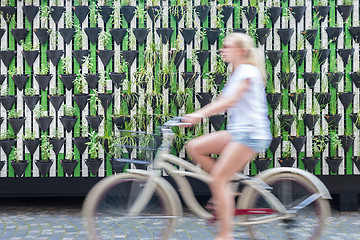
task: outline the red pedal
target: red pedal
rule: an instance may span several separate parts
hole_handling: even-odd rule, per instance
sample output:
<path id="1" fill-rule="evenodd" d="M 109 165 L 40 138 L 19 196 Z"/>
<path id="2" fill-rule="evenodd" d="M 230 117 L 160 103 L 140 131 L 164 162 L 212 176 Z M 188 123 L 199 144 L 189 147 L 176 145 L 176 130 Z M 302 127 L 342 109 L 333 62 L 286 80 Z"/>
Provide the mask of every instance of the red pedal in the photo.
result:
<path id="1" fill-rule="evenodd" d="M 235 209 L 235 216 L 241 215 L 245 215 L 260 214 L 273 214 L 277 212 L 277 211 L 274 210 L 269 208 L 256 208 L 254 209 Z"/>

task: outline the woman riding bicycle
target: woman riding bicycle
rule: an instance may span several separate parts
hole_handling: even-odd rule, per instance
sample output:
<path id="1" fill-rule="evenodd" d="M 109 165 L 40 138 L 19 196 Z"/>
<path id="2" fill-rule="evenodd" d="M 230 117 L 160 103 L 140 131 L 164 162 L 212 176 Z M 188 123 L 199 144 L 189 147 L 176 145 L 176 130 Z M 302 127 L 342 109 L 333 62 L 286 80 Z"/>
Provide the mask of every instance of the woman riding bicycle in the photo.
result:
<path id="1" fill-rule="evenodd" d="M 267 113 L 267 104 L 265 94 L 265 86 L 266 76 L 263 53 L 255 47 L 253 39 L 247 35 L 239 33 L 232 33 L 225 38 L 221 52 L 225 62 L 230 63 L 233 71 L 223 91 L 217 99 L 194 113 L 185 115 L 183 121 L 192 124 L 197 124 L 204 118 L 228 111 L 228 119 L 227 130 L 219 131 L 203 135 L 188 142 L 186 147 L 187 151 L 194 161 L 201 164 L 202 168 L 209 172 L 213 178 L 210 188 L 213 196 L 212 201 L 216 203 L 215 212 L 216 216 L 220 223 L 216 240 L 224 240 L 232 239 L 232 224 L 234 209 L 234 203 L 230 186 L 230 180 L 234 173 L 241 171 L 249 161 L 269 146 L 271 139 L 270 126 Z M 216 163 L 210 154 L 221 154 Z"/>

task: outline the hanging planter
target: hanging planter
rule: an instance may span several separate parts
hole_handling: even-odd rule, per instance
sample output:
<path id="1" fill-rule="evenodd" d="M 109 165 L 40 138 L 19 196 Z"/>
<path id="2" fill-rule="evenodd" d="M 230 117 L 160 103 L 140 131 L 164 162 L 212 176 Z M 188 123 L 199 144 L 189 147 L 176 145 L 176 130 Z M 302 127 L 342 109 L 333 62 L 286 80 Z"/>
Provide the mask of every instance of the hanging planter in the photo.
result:
<path id="1" fill-rule="evenodd" d="M 49 117 L 45 117 L 35 118 L 35 119 L 38 124 L 40 128 L 43 132 L 47 132 L 51 123 L 53 119 L 53 117 L 51 116 L 47 116 Z"/>
<path id="2" fill-rule="evenodd" d="M 197 72 L 182 72 L 181 75 L 183 77 L 184 81 L 185 88 L 193 88 L 195 86 L 195 82 L 199 75 L 199 73 Z"/>
<path id="3" fill-rule="evenodd" d="M 246 34 L 247 30 L 244 28 L 234 28 L 232 29 L 234 33 L 242 33 Z"/>
<path id="4" fill-rule="evenodd" d="M 197 55 L 197 59 L 201 67 L 203 67 L 205 63 L 209 57 L 210 55 L 210 51 L 208 50 L 198 50 L 194 53 Z"/>
<path id="5" fill-rule="evenodd" d="M 95 130 L 98 130 L 98 128 L 102 121 L 103 117 L 104 116 L 99 115 L 91 116 L 93 115 L 89 115 L 87 116 L 86 117 L 86 118 L 91 128 Z"/>
<path id="6" fill-rule="evenodd" d="M 271 162 L 271 159 L 269 158 L 256 158 L 255 157 L 254 162 L 256 166 L 257 170 L 261 171 L 260 172 L 265 170 L 268 169 L 269 166 Z"/>
<path id="7" fill-rule="evenodd" d="M 313 9 L 315 13 L 315 16 L 317 16 L 320 23 L 324 21 L 330 10 L 330 6 L 313 6 Z"/>
<path id="8" fill-rule="evenodd" d="M 90 10 L 88 6 L 73 6 L 73 10 L 75 14 L 79 21 L 80 26 L 81 25 L 87 16 Z"/>
<path id="9" fill-rule="evenodd" d="M 40 52 L 41 51 L 36 50 L 32 51 L 24 51 L 23 49 L 22 53 L 28 65 L 32 68 L 33 64 L 38 56 Z"/>
<path id="10" fill-rule="evenodd" d="M 0 85 L 5 81 L 6 75 L 4 75 L 0 74 Z"/>
<path id="11" fill-rule="evenodd" d="M 221 85 L 224 81 L 225 77 L 225 75 L 220 73 L 210 73 L 208 74 L 212 77 L 216 88 L 219 89 Z"/>
<path id="12" fill-rule="evenodd" d="M 197 94 L 196 92 L 196 97 L 199 102 L 201 106 L 201 108 L 208 104 L 212 101 L 213 95 L 213 93 L 209 92 L 198 92 Z"/>
<path id="13" fill-rule="evenodd" d="M 128 24 L 130 24 L 130 23 L 133 18 L 135 14 L 136 7 L 134 6 L 122 6 L 120 9 L 120 11 L 123 15 Z"/>
<path id="14" fill-rule="evenodd" d="M 288 157 L 284 158 L 279 158 L 278 161 L 280 163 L 281 167 L 293 167 L 294 161 L 295 163 L 295 158 L 293 157 Z"/>
<path id="15" fill-rule="evenodd" d="M 105 25 L 106 25 L 106 24 L 109 20 L 112 15 L 114 10 L 113 7 L 109 6 L 101 6 L 97 7 L 99 8 L 99 13 L 103 20 Z"/>
<path id="16" fill-rule="evenodd" d="M 103 160 L 101 159 L 86 159 L 85 162 L 90 171 L 92 175 L 96 176 L 100 167 L 101 163 L 102 165 Z"/>
<path id="17" fill-rule="evenodd" d="M 13 96 L 0 96 L 0 101 L 5 109 L 8 111 L 10 111 L 14 104 L 17 98 L 16 97 L 16 96 L 11 95 Z"/>
<path id="18" fill-rule="evenodd" d="M 63 125 L 65 130 L 69 133 L 71 132 L 78 118 L 77 116 L 61 116 L 60 119 L 60 121 Z"/>
<path id="19" fill-rule="evenodd" d="M 144 42 L 148 34 L 148 29 L 144 28 L 134 28 L 132 29 L 137 41 L 139 45 L 143 45 Z"/>
<path id="20" fill-rule="evenodd" d="M 49 140 L 51 145 L 54 147 L 52 148 L 55 154 L 55 155 L 59 154 L 60 151 L 65 142 L 65 139 L 50 138 Z"/>
<path id="21" fill-rule="evenodd" d="M 207 5 L 199 5 L 194 7 L 198 17 L 199 17 L 200 21 L 200 23 L 203 23 L 208 15 L 209 15 L 210 11 L 210 7 Z"/>
<path id="22" fill-rule="evenodd" d="M 187 10 L 186 6 L 178 5 L 174 5 L 170 7 L 169 6 L 169 10 L 172 14 L 173 15 L 176 22 L 177 23 L 179 23 L 183 17 L 183 13 L 187 13 L 185 11 Z"/>
<path id="23" fill-rule="evenodd" d="M 50 101 L 54 108 L 56 112 L 58 112 L 62 104 L 65 100 L 65 96 L 59 95 L 51 95 L 49 96 L 48 97 L 49 101 Z"/>
<path id="24" fill-rule="evenodd" d="M 2 60 L 4 64 L 8 69 L 10 64 L 11 63 L 15 56 L 16 51 L 7 50 L 9 51 L 0 51 L 0 57 Z"/>
<path id="25" fill-rule="evenodd" d="M 186 44 L 187 45 L 192 44 L 190 43 L 194 40 L 195 34 L 197 29 L 195 28 L 180 28 L 180 32 L 182 35 L 184 39 L 184 41 Z"/>
<path id="26" fill-rule="evenodd" d="M 338 11 L 343 19 L 343 22 L 345 22 L 352 12 L 354 7 L 353 5 L 338 5 L 334 7 L 338 10 Z"/>
<path id="27" fill-rule="evenodd" d="M 44 177 L 48 174 L 51 167 L 53 163 L 53 160 L 45 161 L 41 160 L 37 160 L 36 159 L 35 164 L 39 170 L 40 173 L 42 177 Z"/>
<path id="28" fill-rule="evenodd" d="M 100 59 L 104 66 L 105 68 L 108 65 L 111 59 L 114 55 L 114 50 L 97 50 L 97 53 Z"/>
<path id="29" fill-rule="evenodd" d="M 73 138 L 73 141 L 78 150 L 80 154 L 83 154 L 85 150 L 87 147 L 86 143 L 90 141 L 91 140 L 87 137 L 77 137 Z"/>
<path id="30" fill-rule="evenodd" d="M 352 102 L 354 98 L 355 93 L 353 92 L 342 92 L 344 93 L 339 93 L 339 98 L 341 102 L 342 103 L 345 110 L 347 109 Z"/>
<path id="31" fill-rule="evenodd" d="M 355 50 L 356 49 L 353 48 L 349 49 L 337 49 L 338 54 L 339 54 L 342 59 L 342 60 L 344 63 L 344 65 L 347 65 L 349 62 L 351 58 L 352 57 Z"/>
<path id="32" fill-rule="evenodd" d="M 293 145 L 297 152 L 299 153 L 303 147 L 306 141 L 306 136 L 291 136 L 290 135 L 289 140 Z"/>
<path id="33" fill-rule="evenodd" d="M 337 42 L 339 36 L 342 31 L 342 28 L 340 27 L 326 27 L 325 30 L 327 32 L 329 41 L 332 42 Z"/>
<path id="34" fill-rule="evenodd" d="M 51 8 L 50 15 L 53 20 L 56 23 L 54 24 L 58 24 L 59 21 L 61 17 L 65 10 L 65 7 L 61 6 L 51 6 Z"/>
<path id="35" fill-rule="evenodd" d="M 66 89 L 70 91 L 73 87 L 74 86 L 73 81 L 76 79 L 77 75 L 75 74 L 60 74 L 60 78 L 64 85 Z"/>
<path id="36" fill-rule="evenodd" d="M 331 99 L 331 95 L 333 95 L 329 92 L 325 92 L 321 93 L 315 93 L 315 97 L 317 100 L 319 104 L 321 110 L 323 110 L 329 103 Z"/>
<path id="37" fill-rule="evenodd" d="M 337 88 L 340 80 L 342 78 L 343 74 L 342 72 L 329 72 L 325 74 L 327 75 L 325 76 L 327 76 L 330 83 L 334 88 Z"/>
<path id="38" fill-rule="evenodd" d="M 161 38 L 162 39 L 162 43 L 165 44 L 169 43 L 171 38 L 172 32 L 173 34 L 173 29 L 171 28 L 157 28 L 156 31 Z"/>
<path id="39" fill-rule="evenodd" d="M 117 45 L 121 45 L 122 42 L 127 32 L 127 29 L 123 28 L 110 28 L 110 30 L 109 30 L 112 37 Z"/>
<path id="40" fill-rule="evenodd" d="M 324 63 L 329 56 L 331 52 L 331 49 L 314 49 L 313 52 L 315 54 L 319 54 L 319 58 L 318 62 L 320 63 L 321 66 Z"/>
<path id="41" fill-rule="evenodd" d="M 44 75 L 37 74 L 36 76 L 35 74 L 35 79 L 39 85 L 39 88 L 44 91 L 48 86 L 52 77 L 52 74 L 48 74 Z"/>
<path id="42" fill-rule="evenodd" d="M 118 129 L 124 129 L 125 125 L 125 123 L 130 121 L 131 118 L 128 116 L 115 116 L 114 118 L 113 116 L 113 121 L 115 125 L 116 125 Z"/>
<path id="43" fill-rule="evenodd" d="M 59 61 L 64 53 L 64 51 L 62 50 L 47 50 L 46 53 L 49 60 L 50 58 L 50 60 L 54 66 L 57 66 Z"/>
<path id="44" fill-rule="evenodd" d="M 221 11 L 221 15 L 223 15 L 222 21 L 226 24 L 228 20 L 233 13 L 234 11 L 234 7 L 230 5 L 222 5 L 220 8 Z"/>
<path id="45" fill-rule="evenodd" d="M 352 72 L 351 74 L 350 72 L 350 77 L 352 81 L 358 89 L 359 87 L 360 89 L 360 76 L 359 72 Z"/>
<path id="46" fill-rule="evenodd" d="M 330 170 L 334 173 L 336 173 L 337 172 L 340 165 L 343 160 L 343 158 L 339 156 L 334 156 L 336 157 L 325 157 L 325 159 L 329 166 Z"/>
<path id="47" fill-rule="evenodd" d="M 294 32 L 294 29 L 293 28 L 289 28 L 287 29 L 277 29 L 277 32 L 280 37 L 281 42 L 285 45 L 285 46 L 289 44 L 290 40 L 291 37 Z"/>
<path id="48" fill-rule="evenodd" d="M 337 129 L 342 116 L 341 114 L 325 114 L 325 120 L 327 121 L 328 125 L 329 128 L 333 130 Z"/>
<path id="49" fill-rule="evenodd" d="M 18 161 L 11 161 L 11 165 L 13 169 L 15 174 L 17 177 L 21 177 L 23 176 L 26 169 L 28 165 L 29 161 L 27 160 L 19 160 L 21 161 L 16 162 Z"/>
<path id="50" fill-rule="evenodd" d="M 360 172 L 360 157 L 358 156 L 352 156 L 352 159 L 355 165 Z"/>
<path id="51" fill-rule="evenodd" d="M 106 112 L 111 103 L 113 99 L 113 94 L 111 93 L 98 93 L 98 98 L 99 98 L 104 109 L 104 112 Z"/>
<path id="52" fill-rule="evenodd" d="M 278 63 L 280 59 L 281 59 L 284 52 L 283 50 L 266 50 L 266 54 L 271 63 L 273 67 L 277 67 L 276 66 Z"/>
<path id="53" fill-rule="evenodd" d="M 45 45 L 49 38 L 49 33 L 47 28 L 37 28 L 39 29 L 34 29 L 35 34 L 38 38 L 41 45 Z"/>
<path id="54" fill-rule="evenodd" d="M 0 12 L 2 12 L 2 14 L 5 20 L 9 23 L 13 17 L 13 15 L 14 15 L 16 11 L 16 7 L 10 6 L 0 6 Z"/>
<path id="55" fill-rule="evenodd" d="M 359 116 L 358 113 L 351 113 L 350 116 L 352 120 L 352 121 L 359 130 L 360 128 L 360 120 L 358 116 Z"/>
<path id="56" fill-rule="evenodd" d="M 210 117 L 209 116 L 209 120 L 211 124 L 214 128 L 216 131 L 220 130 L 220 129 L 223 125 L 225 121 L 226 118 L 225 115 L 214 115 Z"/>
<path id="57" fill-rule="evenodd" d="M 271 20 L 273 25 L 277 22 L 282 12 L 282 7 L 269 7 L 268 10 L 269 16 Z"/>
<path id="58" fill-rule="evenodd" d="M 317 28 L 315 29 L 308 29 L 304 31 L 301 32 L 306 40 L 310 43 L 313 48 L 314 46 L 315 40 L 318 33 L 318 29 Z"/>
<path id="59" fill-rule="evenodd" d="M 11 29 L 11 32 L 14 37 L 15 41 L 19 44 L 20 44 L 22 39 L 23 40 L 25 41 L 25 39 L 29 31 L 29 29 L 25 28 L 27 29 L 17 29 L 13 28 L 15 29 Z"/>
<path id="60" fill-rule="evenodd" d="M 255 19 L 257 12 L 257 11 L 256 7 L 252 6 L 243 6 L 242 9 L 244 12 L 247 19 L 249 23 L 253 22 L 254 18 Z"/>
<path id="61" fill-rule="evenodd" d="M 208 39 L 208 41 L 210 45 L 214 45 L 218 39 L 219 36 L 221 32 L 222 31 L 218 28 L 205 28 L 204 30 Z"/>
<path id="62" fill-rule="evenodd" d="M 120 158 L 116 159 L 117 158 L 114 158 L 110 159 L 110 161 L 112 168 L 113 169 L 115 173 L 119 173 L 123 172 L 123 170 L 125 166 L 128 162 L 128 159 L 124 159 Z M 123 161 L 124 160 L 126 161 Z"/>
<path id="63" fill-rule="evenodd" d="M 59 28 L 60 35 L 62 36 L 65 43 L 65 44 L 69 44 L 73 38 L 75 34 L 75 28 Z"/>
<path id="64" fill-rule="evenodd" d="M 308 114 L 304 114 L 303 117 L 304 122 L 307 127 L 308 127 L 309 131 L 313 131 L 316 123 L 317 123 L 318 119 L 319 119 L 319 115 Z"/>
<path id="65" fill-rule="evenodd" d="M 16 140 L 12 139 L 3 139 L 5 140 L 0 140 L 0 145 L 5 153 L 8 158 L 9 156 L 9 155 L 16 143 Z"/>
<path id="66" fill-rule="evenodd" d="M 32 23 L 39 10 L 39 6 L 29 5 L 27 6 L 22 6 L 22 9 L 25 16 L 29 22 L 30 23 Z"/>
<path id="67" fill-rule="evenodd" d="M 87 83 L 88 83 L 88 87 L 92 89 L 97 89 L 99 79 L 99 75 L 98 73 L 96 74 L 85 74 L 85 78 Z"/>
<path id="68" fill-rule="evenodd" d="M 60 163 L 64 171 L 68 177 L 69 177 L 73 176 L 75 168 L 77 167 L 79 161 L 77 160 L 71 160 L 63 159 L 65 160 L 60 160 Z"/>
<path id="69" fill-rule="evenodd" d="M 160 14 L 160 8 L 161 10 L 160 6 L 147 6 L 146 9 L 150 18 L 154 24 L 155 20 L 156 21 Z"/>
<path id="70" fill-rule="evenodd" d="M 289 8 L 291 12 L 291 13 L 298 24 L 301 21 L 304 15 L 306 10 L 306 6 L 293 6 Z"/>
<path id="71" fill-rule="evenodd" d="M 79 108 L 79 109 L 81 113 L 84 109 L 88 101 L 89 95 L 87 94 L 74 94 L 73 97 L 73 99 Z"/>
<path id="72" fill-rule="evenodd" d="M 282 99 L 282 94 L 280 93 L 268 93 L 266 94 L 267 100 L 267 101 L 272 109 L 272 110 L 276 110 L 278 106 Z"/>
<path id="73" fill-rule="evenodd" d="M 268 28 L 257 28 L 256 31 L 256 35 L 260 44 L 263 45 L 267 42 L 266 41 L 267 38 L 270 34 L 270 29 Z"/>
<path id="74" fill-rule="evenodd" d="M 294 116 L 292 115 L 287 114 L 283 114 L 278 116 L 280 123 L 281 126 L 285 131 L 290 132 L 291 128 L 291 126 L 294 120 Z"/>
<path id="75" fill-rule="evenodd" d="M 8 118 L 8 122 L 12 128 L 14 132 L 15 135 L 17 135 L 24 124 L 25 122 L 25 118 L 23 117 L 19 117 L 21 118 Z"/>
<path id="76" fill-rule="evenodd" d="M 24 88 L 30 76 L 29 74 L 23 74 L 19 75 L 15 74 L 16 75 L 12 75 L 12 78 L 15 84 L 19 91 L 22 91 Z"/>
<path id="77" fill-rule="evenodd" d="M 305 72 L 301 74 L 303 75 L 301 76 L 303 76 L 305 81 L 310 89 L 314 90 L 314 87 L 316 82 L 319 78 L 320 74 L 319 73 Z"/>
<path id="78" fill-rule="evenodd" d="M 32 96 L 28 96 L 24 95 L 23 98 L 26 104 L 31 111 L 33 111 L 35 107 L 35 106 L 40 100 L 40 96 L 38 95 Z"/>
<path id="79" fill-rule="evenodd" d="M 356 43 L 359 43 L 360 41 L 360 27 L 350 27 L 348 28 L 353 39 Z"/>
<path id="80" fill-rule="evenodd" d="M 280 82 L 283 88 L 285 89 L 289 89 L 290 87 L 290 85 L 295 75 L 294 73 L 290 72 L 289 73 L 283 72 L 279 72 L 277 75 L 280 80 Z"/>
<path id="81" fill-rule="evenodd" d="M 24 144 L 27 148 L 31 156 L 33 156 L 41 141 L 41 140 L 37 138 L 38 139 L 24 139 L 23 142 Z"/>
<path id="82" fill-rule="evenodd" d="M 313 173 L 319 161 L 319 158 L 317 157 L 303 157 L 302 160 L 304 164 L 305 168 L 308 172 Z"/>
<path id="83" fill-rule="evenodd" d="M 305 93 L 303 92 L 299 93 L 291 93 L 289 96 L 289 97 L 295 106 L 298 111 L 300 107 L 304 102 L 305 98 Z"/>
<path id="84" fill-rule="evenodd" d="M 102 28 L 98 27 L 88 27 L 90 28 L 85 28 L 84 30 L 89 39 L 91 43 L 95 45 L 97 43 L 99 34 L 101 32 Z"/>
<path id="85" fill-rule="evenodd" d="M 306 56 L 307 50 L 301 49 L 303 50 L 290 50 L 290 54 L 296 63 L 297 68 L 298 67 L 301 66 L 304 61 L 304 60 Z"/>
<path id="86" fill-rule="evenodd" d="M 122 94 L 122 98 L 123 98 L 128 107 L 128 110 L 131 111 L 134 107 L 138 101 L 139 94 L 135 92 L 128 94 Z"/>
<path id="87" fill-rule="evenodd" d="M 345 153 L 347 153 L 350 149 L 354 142 L 354 136 L 344 135 L 340 135 L 339 137 L 341 141 L 341 143 Z"/>
<path id="88" fill-rule="evenodd" d="M 88 56 L 90 54 L 90 50 L 73 50 L 73 54 L 75 58 L 80 66 L 81 68 L 83 64 L 83 61 L 84 57 Z"/>
<path id="89" fill-rule="evenodd" d="M 118 73 L 112 72 L 108 74 L 110 75 L 109 76 L 115 86 L 115 87 L 119 88 L 121 87 L 124 80 L 126 76 L 126 73 Z"/>
<path id="90" fill-rule="evenodd" d="M 121 50 L 121 54 L 126 62 L 128 63 L 128 67 L 129 69 L 132 65 L 135 59 L 138 55 L 138 51 L 134 50 Z"/>

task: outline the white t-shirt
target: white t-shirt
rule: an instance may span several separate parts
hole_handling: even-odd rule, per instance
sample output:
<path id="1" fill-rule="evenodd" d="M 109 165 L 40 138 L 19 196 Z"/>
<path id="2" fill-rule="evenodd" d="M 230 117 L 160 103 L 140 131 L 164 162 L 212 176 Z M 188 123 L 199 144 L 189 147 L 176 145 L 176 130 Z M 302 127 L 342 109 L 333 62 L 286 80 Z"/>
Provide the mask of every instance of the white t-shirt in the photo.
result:
<path id="1" fill-rule="evenodd" d="M 234 106 L 228 109 L 228 122 L 227 129 L 231 131 L 248 132 L 251 139 L 271 139 L 270 125 L 268 117 L 268 110 L 264 84 L 261 74 L 258 68 L 252 65 L 246 64 L 240 64 L 230 77 L 223 91 L 223 98 L 230 97 L 239 89 L 240 83 L 246 79 L 250 79 L 249 87 L 246 92 L 244 92 L 241 98 L 236 102 Z"/>

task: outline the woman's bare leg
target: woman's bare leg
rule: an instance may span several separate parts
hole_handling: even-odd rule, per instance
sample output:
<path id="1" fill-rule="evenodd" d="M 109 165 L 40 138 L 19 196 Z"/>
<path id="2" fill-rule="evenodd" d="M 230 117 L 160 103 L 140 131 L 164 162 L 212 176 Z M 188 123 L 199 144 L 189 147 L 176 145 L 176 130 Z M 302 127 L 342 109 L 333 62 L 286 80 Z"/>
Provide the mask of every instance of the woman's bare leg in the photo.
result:
<path id="1" fill-rule="evenodd" d="M 186 145 L 186 151 L 191 157 L 194 162 L 199 163 L 204 170 L 210 173 L 213 168 L 214 164 L 214 159 L 209 154 L 220 154 L 226 146 L 231 140 L 231 134 L 227 131 L 218 131 L 214 132 L 200 136 L 190 141 Z"/>
<path id="2" fill-rule="evenodd" d="M 211 172 L 213 179 L 210 185 L 211 190 L 213 195 L 217 202 L 216 215 L 219 219 L 220 223 L 217 239 L 226 240 L 232 239 L 233 226 L 232 226 L 234 210 L 234 203 L 230 186 L 230 180 L 233 175 L 243 169 L 248 162 L 256 155 L 256 152 L 244 145 L 236 142 L 230 142 L 226 147 L 218 160 L 215 164 L 215 166 Z"/>

